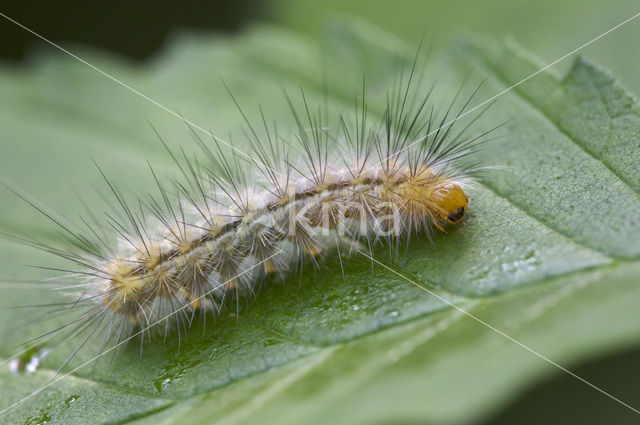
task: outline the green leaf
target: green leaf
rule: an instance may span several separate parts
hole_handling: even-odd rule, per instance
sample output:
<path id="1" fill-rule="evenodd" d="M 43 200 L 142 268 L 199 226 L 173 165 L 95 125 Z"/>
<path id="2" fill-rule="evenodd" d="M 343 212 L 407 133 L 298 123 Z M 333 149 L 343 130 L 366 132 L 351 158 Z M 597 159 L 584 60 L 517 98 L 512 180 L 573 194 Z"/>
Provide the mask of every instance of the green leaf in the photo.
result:
<path id="1" fill-rule="evenodd" d="M 394 256 L 383 250 L 374 254 L 388 269 L 356 254 L 344 259 L 344 275 L 337 259 L 330 259 L 319 268 L 268 287 L 239 310 L 193 325 L 188 335 L 174 335 L 143 345 L 141 359 L 135 346 L 104 356 L 63 378 L 1 416 L 1 423 L 125 423 L 137 418 L 134 423 L 334 423 L 472 423 L 510 401 L 518 392 L 559 369 L 447 304 L 445 299 L 564 367 L 640 342 L 638 275 L 640 271 L 640 110 L 637 102 L 605 72 L 579 58 L 565 78 L 544 72 L 500 96 L 497 103 L 475 124 L 484 129 L 511 120 L 477 156 L 483 164 L 509 167 L 491 172 L 471 194 L 470 215 L 456 232 L 438 235 L 432 243 L 416 239 Z M 178 175 L 146 120 L 172 145 L 192 149 L 189 129 L 180 121 L 68 57 L 56 54 L 40 57 L 27 69 L 0 68 L 1 169 L 4 178 L 73 223 L 84 210 L 75 192 L 91 206 L 106 192 L 91 157 L 129 194 L 144 196 L 154 184 L 146 160 L 168 177 Z M 221 77 L 253 118 L 258 116 L 258 104 L 285 129 L 293 123 L 280 87 L 294 93 L 301 86 L 311 103 L 322 102 L 325 87 L 338 108 L 350 109 L 366 71 L 373 117 L 381 112 L 385 93 L 397 80 L 398 65 L 411 66 L 414 51 L 386 34 L 360 24 L 336 23 L 322 46 L 278 29 L 258 27 L 238 38 L 182 37 L 163 56 L 140 68 L 95 52 L 79 51 L 80 56 L 219 136 L 239 133 L 242 120 L 220 81 Z M 515 44 L 478 38 L 466 40 L 436 55 L 424 80 L 438 80 L 438 99 L 449 100 L 465 76 L 487 77 L 475 104 L 496 95 L 541 67 Z M 7 281 L 1 289 L 4 306 L 50 303 L 64 298 L 50 286 L 9 282 L 13 278 L 36 279 L 47 275 L 45 271 L 20 268 L 17 263 L 59 267 L 61 262 L 29 248 L 6 242 L 0 243 L 0 266 Z M 36 374 L 0 372 L 0 410 L 48 383 L 78 340 L 53 348 Z M 0 354 L 4 359 L 16 353 L 17 345 L 63 323 L 36 310 L 0 311 L 4 326 Z M 7 191 L 2 191 L 0 222 L 4 228 L 55 242 L 60 237 L 56 228 Z M 73 362 L 77 366 L 97 353 L 84 349 Z M 439 294 L 435 297 L 410 281 Z"/>

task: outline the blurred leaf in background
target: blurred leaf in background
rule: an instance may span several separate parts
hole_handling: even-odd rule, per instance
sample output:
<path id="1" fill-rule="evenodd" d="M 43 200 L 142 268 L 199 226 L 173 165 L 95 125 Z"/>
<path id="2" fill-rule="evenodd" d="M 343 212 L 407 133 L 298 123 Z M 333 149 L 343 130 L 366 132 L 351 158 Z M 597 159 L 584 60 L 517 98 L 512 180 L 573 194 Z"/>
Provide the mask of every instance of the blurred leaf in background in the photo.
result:
<path id="1" fill-rule="evenodd" d="M 634 0 L 617 0 L 613 2 L 600 0 L 568 0 L 564 1 L 544 0 L 485 0 L 481 1 L 469 0 L 398 0 L 394 1 L 376 0 L 273 0 L 266 8 L 269 18 L 288 27 L 315 35 L 320 34 L 329 19 L 338 15 L 354 16 L 372 23 L 415 45 L 425 30 L 436 47 L 445 47 L 451 39 L 465 32 L 479 33 L 498 38 L 512 37 L 528 50 L 549 63 L 604 32 L 640 11 L 639 3 Z M 640 26 L 637 22 L 625 26 L 601 39 L 581 53 L 609 69 L 628 87 L 635 93 L 640 92 Z M 556 69 L 563 71 L 570 65 L 570 61 L 558 65 Z"/>

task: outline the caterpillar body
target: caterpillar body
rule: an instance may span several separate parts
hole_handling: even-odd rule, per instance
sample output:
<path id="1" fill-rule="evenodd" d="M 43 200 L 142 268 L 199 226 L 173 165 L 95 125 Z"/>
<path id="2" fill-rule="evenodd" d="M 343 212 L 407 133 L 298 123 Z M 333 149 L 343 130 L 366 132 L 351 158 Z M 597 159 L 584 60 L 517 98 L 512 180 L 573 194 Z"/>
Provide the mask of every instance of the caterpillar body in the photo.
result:
<path id="1" fill-rule="evenodd" d="M 367 171 L 346 168 L 326 171 L 321 179 L 310 181 L 303 177 L 286 187 L 284 182 L 275 194 L 270 191 L 259 193 L 250 201 L 236 202 L 228 208 L 207 211 L 192 225 L 168 229 L 151 239 L 139 242 L 131 255 L 123 255 L 107 260 L 101 268 L 107 275 L 97 282 L 98 308 L 111 311 L 126 318 L 134 325 L 141 325 L 154 320 L 163 309 L 156 308 L 155 301 L 159 299 L 179 300 L 180 304 L 189 303 L 191 307 L 219 306 L 229 293 L 251 288 L 260 276 L 286 271 L 296 259 L 307 257 L 313 261 L 325 247 L 331 236 L 358 239 L 372 235 L 398 237 L 411 231 L 431 231 L 432 226 L 442 229 L 443 222 L 455 224 L 462 220 L 467 206 L 467 198 L 462 187 L 468 183 L 459 177 L 444 177 L 432 166 L 423 165 L 420 169 L 372 167 Z M 341 233 L 337 228 L 346 224 Z"/>
<path id="2" fill-rule="evenodd" d="M 292 139 L 285 141 L 263 121 L 259 132 L 245 117 L 252 153 L 224 152 L 225 143 L 214 137 L 209 141 L 196 137 L 202 155 L 192 158 L 182 152 L 180 156 L 164 145 L 185 178 L 175 182 L 173 195 L 153 172 L 161 196 L 138 202 L 135 211 L 111 182 L 105 178 L 122 215 L 119 219 L 108 213 L 106 223 L 95 223 L 101 230 L 109 229 L 116 234 L 117 244 L 95 229 L 84 233 L 62 225 L 72 248 L 61 249 L 40 244 L 45 249 L 79 266 L 68 277 L 78 281 L 69 310 L 80 311 L 79 318 L 54 331 L 72 337 L 101 330 L 108 337 L 117 336 L 119 343 L 137 335 L 149 335 L 154 331 L 188 327 L 198 309 L 217 313 L 228 304 L 256 291 L 256 286 L 275 277 L 282 277 L 307 263 L 317 265 L 324 252 L 337 252 L 342 263 L 343 252 L 363 246 L 370 250 L 379 243 L 394 243 L 415 235 L 430 238 L 434 231 L 444 231 L 462 221 L 469 205 L 466 192 L 482 168 L 466 159 L 492 130 L 467 135 L 475 118 L 460 129 L 455 128 L 478 88 L 450 119 L 456 99 L 436 121 L 433 105 L 428 107 L 432 88 L 420 96 L 410 95 L 411 77 L 405 89 L 389 96 L 381 123 L 368 120 L 364 92 L 354 115 L 338 113 L 333 123 L 321 109 L 313 113 L 303 95 L 305 113 L 300 115 L 287 95 L 297 129 Z"/>

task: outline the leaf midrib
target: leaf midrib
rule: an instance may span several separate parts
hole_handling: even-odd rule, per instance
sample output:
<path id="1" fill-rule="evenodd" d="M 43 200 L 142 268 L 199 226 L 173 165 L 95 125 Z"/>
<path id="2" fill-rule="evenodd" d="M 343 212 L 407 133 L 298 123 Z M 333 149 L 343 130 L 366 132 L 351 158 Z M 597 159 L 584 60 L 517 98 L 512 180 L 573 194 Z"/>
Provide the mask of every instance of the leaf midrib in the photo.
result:
<path id="1" fill-rule="evenodd" d="M 281 367 L 294 361 L 318 354 L 326 350 L 332 350 L 370 336 L 380 331 L 406 325 L 434 314 L 444 314 L 455 310 L 453 306 L 449 305 L 435 311 L 426 312 L 407 319 L 394 322 L 371 331 L 362 333 L 348 340 L 344 340 L 324 345 L 313 344 L 303 340 L 293 339 L 299 345 L 315 349 L 288 362 L 277 366 Z M 184 401 L 196 396 L 213 392 L 239 381 L 264 373 L 272 368 L 268 368 L 257 372 L 246 375 L 238 379 L 231 380 L 223 384 L 204 391 L 191 393 L 182 397 L 159 397 L 151 393 L 135 391 L 125 386 L 119 386 L 110 382 L 72 373 L 65 375 L 73 378 L 107 386 L 141 396 L 174 401 Z M 593 273 L 603 271 L 610 271 L 616 268 L 640 263 L 640 261 L 616 261 L 611 263 L 592 267 L 582 268 L 544 277 L 497 294 L 511 293 L 529 288 L 533 286 L 587 273 Z M 460 296 L 461 300 L 457 302 L 456 306 L 462 305 L 475 307 L 491 300 L 496 294 L 483 297 L 471 298 Z M 397 270 L 416 282 L 426 287 L 432 287 L 433 285 L 416 276 L 390 264 L 384 264 Z M 241 315 L 240 318 L 250 324 L 282 338 L 281 332 L 264 325 L 259 325 Z M 46 368 L 37 369 L 55 375 L 59 372 Z M 475 310 L 464 308 L 469 314 Z M 592 285 L 591 281 L 587 286 Z"/>

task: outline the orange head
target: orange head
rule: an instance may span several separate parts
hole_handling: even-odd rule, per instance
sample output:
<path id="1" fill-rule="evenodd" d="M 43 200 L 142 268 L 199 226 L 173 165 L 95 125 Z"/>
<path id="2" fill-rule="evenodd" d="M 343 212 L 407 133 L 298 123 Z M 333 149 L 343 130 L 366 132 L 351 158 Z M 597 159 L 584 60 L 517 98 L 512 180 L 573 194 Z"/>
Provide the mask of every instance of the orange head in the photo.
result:
<path id="1" fill-rule="evenodd" d="M 445 221 L 453 224 L 457 224 L 463 219 L 468 203 L 468 199 L 462 188 L 458 185 L 453 183 L 449 183 L 439 187 L 432 192 L 429 197 L 429 203 L 435 213 L 436 219 Z"/>

